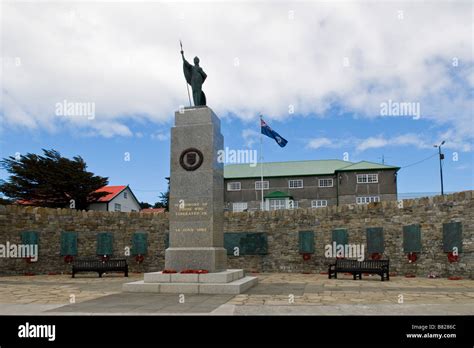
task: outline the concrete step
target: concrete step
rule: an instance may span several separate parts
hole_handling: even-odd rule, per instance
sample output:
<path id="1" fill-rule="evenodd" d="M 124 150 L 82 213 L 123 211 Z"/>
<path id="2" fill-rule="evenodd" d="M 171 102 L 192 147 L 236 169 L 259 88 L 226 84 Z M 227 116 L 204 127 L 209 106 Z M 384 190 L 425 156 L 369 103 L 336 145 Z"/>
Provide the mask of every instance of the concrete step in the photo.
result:
<path id="1" fill-rule="evenodd" d="M 208 294 L 239 294 L 247 290 L 258 283 L 258 278 L 256 277 L 247 276 L 227 283 L 199 283 L 193 282 L 189 283 L 167 282 L 147 283 L 144 281 L 140 281 L 123 284 L 122 290 L 125 292 L 138 292 L 159 293 Z"/>

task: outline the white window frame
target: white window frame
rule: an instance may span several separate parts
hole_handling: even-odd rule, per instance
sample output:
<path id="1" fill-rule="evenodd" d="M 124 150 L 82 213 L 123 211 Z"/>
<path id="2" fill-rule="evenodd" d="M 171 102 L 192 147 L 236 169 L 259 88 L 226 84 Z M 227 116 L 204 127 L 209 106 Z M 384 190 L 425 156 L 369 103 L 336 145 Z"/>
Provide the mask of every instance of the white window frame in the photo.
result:
<path id="1" fill-rule="evenodd" d="M 126 192 L 125 191 L 123 197 L 124 195 L 124 199 L 128 199 L 128 193 Z"/>
<path id="2" fill-rule="evenodd" d="M 228 182 L 227 185 L 227 191 L 240 191 L 241 189 L 241 182 Z M 238 188 L 232 188 L 233 185 L 237 185 L 238 183 Z"/>
<path id="3" fill-rule="evenodd" d="M 359 196 L 361 197 L 356 197 L 356 203 L 359 204 L 368 204 L 374 202 L 380 202 L 380 197 L 378 196 Z"/>
<path id="4" fill-rule="evenodd" d="M 303 183 L 303 179 L 292 179 L 288 181 L 288 187 L 292 189 L 304 188 L 302 187 L 304 187 Z M 301 186 L 295 186 L 295 183 L 298 183 L 301 182 Z"/>
<path id="5" fill-rule="evenodd" d="M 233 203 L 232 204 L 232 211 L 235 212 L 243 212 L 247 210 L 248 209 L 248 205 L 247 202 L 235 202 Z"/>
<path id="6" fill-rule="evenodd" d="M 299 201 L 291 200 L 292 199 L 288 200 L 288 209 L 298 209 L 299 207 Z M 292 204 L 291 202 L 293 202 L 293 207 L 291 206 Z"/>
<path id="7" fill-rule="evenodd" d="M 368 184 L 373 183 L 378 183 L 378 174 L 376 173 L 369 173 L 365 174 L 357 174 L 357 184 L 361 184 L 368 183 Z"/>
<path id="8" fill-rule="evenodd" d="M 333 178 L 320 178 L 322 179 L 318 179 L 318 187 L 324 187 L 322 188 L 328 187 L 332 187 L 334 186 L 334 182 Z M 328 183 L 328 185 L 324 185 L 320 184 L 323 182 L 330 182 L 330 186 Z"/>
<path id="9" fill-rule="evenodd" d="M 312 200 L 311 203 L 311 208 L 318 208 L 327 207 L 327 200 Z"/>
<path id="10" fill-rule="evenodd" d="M 117 212 L 121 212 L 121 204 L 117 203 L 114 203 L 114 211 Z"/>
<path id="11" fill-rule="evenodd" d="M 288 199 L 269 199 L 269 210 L 280 210 L 287 209 Z"/>
<path id="12" fill-rule="evenodd" d="M 265 181 L 266 180 L 262 181 L 255 181 L 255 190 L 261 190 L 261 186 L 263 182 L 263 190 L 268 190 L 269 188 L 269 181 Z"/>

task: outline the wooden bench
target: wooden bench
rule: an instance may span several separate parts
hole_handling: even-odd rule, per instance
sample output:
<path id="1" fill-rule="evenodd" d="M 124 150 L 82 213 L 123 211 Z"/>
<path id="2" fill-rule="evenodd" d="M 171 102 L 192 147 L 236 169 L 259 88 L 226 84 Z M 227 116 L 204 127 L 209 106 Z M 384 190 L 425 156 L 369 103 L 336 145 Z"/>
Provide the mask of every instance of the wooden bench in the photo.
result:
<path id="1" fill-rule="evenodd" d="M 128 277 L 128 265 L 126 259 L 112 258 L 104 261 L 97 258 L 81 258 L 73 260 L 72 271 L 72 278 L 74 278 L 76 273 L 83 272 L 97 272 L 100 278 L 102 274 L 108 272 L 124 272 L 126 277 Z"/>
<path id="2" fill-rule="evenodd" d="M 365 273 L 377 274 L 381 276 L 381 281 L 389 280 L 389 260 L 367 260 L 361 261 L 345 259 L 336 259 L 336 263 L 329 265 L 328 274 L 329 279 L 333 278 L 337 279 L 337 273 L 350 273 L 353 275 L 353 279 L 356 280 L 357 278 L 362 279 L 362 274 Z"/>

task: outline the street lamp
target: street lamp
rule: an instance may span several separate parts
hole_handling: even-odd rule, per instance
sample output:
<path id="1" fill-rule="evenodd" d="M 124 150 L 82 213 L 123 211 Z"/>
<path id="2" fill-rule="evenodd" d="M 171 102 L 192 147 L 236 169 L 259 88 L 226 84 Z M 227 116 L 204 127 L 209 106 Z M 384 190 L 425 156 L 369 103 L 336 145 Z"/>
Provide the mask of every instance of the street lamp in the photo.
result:
<path id="1" fill-rule="evenodd" d="M 435 148 L 438 148 L 439 152 L 440 170 L 441 188 L 441 195 L 444 195 L 443 180 L 442 163 L 443 158 L 444 160 L 444 154 L 441 153 L 441 146 L 445 144 L 445 143 L 444 139 L 439 145 L 434 145 Z"/>

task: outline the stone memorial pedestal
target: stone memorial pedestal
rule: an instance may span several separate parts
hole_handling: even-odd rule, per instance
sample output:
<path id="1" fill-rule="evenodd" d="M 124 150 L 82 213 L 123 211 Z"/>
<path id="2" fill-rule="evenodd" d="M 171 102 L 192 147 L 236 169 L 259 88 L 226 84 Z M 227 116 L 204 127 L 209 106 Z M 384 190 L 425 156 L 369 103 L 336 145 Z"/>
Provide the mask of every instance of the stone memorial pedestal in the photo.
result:
<path id="1" fill-rule="evenodd" d="M 169 205 L 170 245 L 165 254 L 165 269 L 178 271 L 172 274 L 159 272 L 146 273 L 143 281 L 124 284 L 122 290 L 134 292 L 193 293 L 220 294 L 239 294 L 257 283 L 257 277 L 245 277 L 243 270 L 227 270 L 227 257 L 226 250 L 223 246 L 223 222 L 224 190 L 223 163 L 218 163 L 218 151 L 224 149 L 223 137 L 220 131 L 220 120 L 209 107 L 199 107 L 197 108 L 185 108 L 183 112 L 175 112 L 175 125 L 172 129 L 171 136 L 170 200 Z M 185 270 L 207 270 L 207 274 L 188 274 L 178 273 Z"/>

